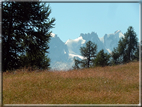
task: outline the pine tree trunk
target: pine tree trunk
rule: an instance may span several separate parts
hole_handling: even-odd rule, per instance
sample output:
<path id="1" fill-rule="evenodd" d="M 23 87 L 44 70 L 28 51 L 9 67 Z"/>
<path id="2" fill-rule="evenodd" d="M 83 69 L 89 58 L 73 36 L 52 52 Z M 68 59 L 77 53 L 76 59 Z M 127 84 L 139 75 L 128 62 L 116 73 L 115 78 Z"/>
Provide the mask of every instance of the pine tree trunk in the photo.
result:
<path id="1" fill-rule="evenodd" d="M 10 24 L 9 22 L 9 30 L 8 35 L 8 39 L 6 45 L 7 43 L 6 47 L 7 53 L 6 51 L 7 56 L 6 54 L 6 60 L 4 64 L 4 71 L 6 71 L 8 66 L 8 63 L 10 56 L 9 52 L 10 48 L 10 44 L 11 40 L 10 42 L 11 37 L 11 33 L 12 23 L 12 16 L 13 8 L 12 8 L 10 13 L 9 20 Z"/>

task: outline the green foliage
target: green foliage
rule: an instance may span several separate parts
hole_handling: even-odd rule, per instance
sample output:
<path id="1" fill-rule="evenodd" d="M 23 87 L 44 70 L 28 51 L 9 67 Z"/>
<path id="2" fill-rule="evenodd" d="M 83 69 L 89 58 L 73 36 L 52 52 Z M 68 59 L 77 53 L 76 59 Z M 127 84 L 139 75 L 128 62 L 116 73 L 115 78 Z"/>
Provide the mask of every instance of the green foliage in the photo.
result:
<path id="1" fill-rule="evenodd" d="M 111 61 L 112 65 L 119 64 L 120 60 L 119 56 L 120 58 L 119 53 L 115 47 L 114 50 L 113 50 L 111 55 L 112 59 L 112 63 Z"/>
<path id="2" fill-rule="evenodd" d="M 142 58 L 142 40 L 138 45 L 138 46 L 135 53 L 135 58 L 137 61 L 141 58 Z M 139 51 L 140 49 L 141 51 Z M 141 59 L 141 60 L 142 60 L 142 59 Z"/>
<path id="3" fill-rule="evenodd" d="M 140 57 L 139 58 L 139 54 L 142 55 L 139 50 L 140 47 L 140 43 L 136 49 L 136 51 L 134 55 L 134 59 L 136 59 L 138 61 Z M 141 45 L 141 47 L 142 47 L 142 46 Z"/>
<path id="4" fill-rule="evenodd" d="M 85 67 L 89 68 L 92 64 L 93 65 L 92 61 L 96 56 L 97 49 L 97 45 L 93 43 L 90 41 L 87 42 L 85 47 L 81 47 L 80 50 L 81 54 L 85 59 L 81 61 L 81 66 L 87 68 Z"/>
<path id="5" fill-rule="evenodd" d="M 138 53 L 138 44 L 137 39 L 136 35 L 137 36 L 135 32 L 134 31 L 133 27 L 131 25 L 127 30 L 127 31 L 124 35 L 125 37 L 119 40 L 118 45 L 118 47 L 112 51 L 112 55 L 113 63 L 115 64 L 122 63 L 126 63 L 131 61 L 135 59 L 137 59 Z"/>
<path id="6" fill-rule="evenodd" d="M 51 12 L 49 5 L 47 7 L 46 3 L 36 2 L 2 2 L 2 51 L 3 51 L 2 55 L 3 69 L 1 70 L 5 71 L 9 69 L 18 69 L 16 68 L 27 66 L 27 65 L 32 67 L 35 66 L 39 68 L 46 68 L 42 66 L 49 66 L 49 59 L 45 56 L 49 47 L 48 48 L 48 43 L 50 39 L 50 29 L 53 28 L 55 19 L 53 17 L 50 21 L 49 16 Z"/>
<path id="7" fill-rule="evenodd" d="M 134 31 L 133 27 L 131 26 L 126 30 L 128 31 L 124 34 L 125 36 L 126 47 L 125 48 L 126 56 L 124 61 L 126 62 L 134 60 L 134 53 L 136 52 L 138 41 L 137 43 L 136 33 Z"/>
<path id="8" fill-rule="evenodd" d="M 85 47 L 81 47 L 80 50 L 81 55 L 85 58 L 84 59 L 80 61 L 76 59 L 73 61 L 75 61 L 75 65 L 74 68 L 79 68 L 80 67 L 84 68 L 88 68 L 92 66 L 93 64 L 93 62 L 92 62 L 96 56 L 97 47 L 98 46 L 90 41 L 89 41 L 87 42 Z"/>
<path id="9" fill-rule="evenodd" d="M 109 61 L 110 55 L 109 56 L 106 52 L 105 54 L 103 48 L 97 55 L 94 61 L 94 65 L 97 66 L 102 66 L 103 67 L 109 65 Z"/>
<path id="10" fill-rule="evenodd" d="M 73 69 L 79 69 L 80 67 L 79 68 L 80 61 L 74 58 L 75 66 L 74 64 Z"/>

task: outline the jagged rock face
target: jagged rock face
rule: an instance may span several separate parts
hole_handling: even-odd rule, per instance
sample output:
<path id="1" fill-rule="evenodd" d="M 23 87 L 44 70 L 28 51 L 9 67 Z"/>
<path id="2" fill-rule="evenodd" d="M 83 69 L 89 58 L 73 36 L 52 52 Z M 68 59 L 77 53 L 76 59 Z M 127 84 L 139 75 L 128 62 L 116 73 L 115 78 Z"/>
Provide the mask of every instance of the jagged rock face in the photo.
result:
<path id="1" fill-rule="evenodd" d="M 64 45 L 64 41 L 63 43 L 57 35 L 54 36 L 52 36 L 50 41 L 49 44 L 49 57 L 51 57 L 52 61 L 64 61 L 67 57 L 68 59 L 68 54 L 69 54 L 67 45 L 65 43 Z"/>
<path id="2" fill-rule="evenodd" d="M 113 48 L 117 47 L 119 39 L 123 37 L 125 37 L 119 29 L 118 31 L 116 31 L 112 34 L 106 34 L 101 38 L 99 38 L 97 34 L 94 32 L 86 34 L 81 33 L 79 37 L 75 39 L 72 40 L 72 39 L 67 40 L 65 43 L 61 41 L 61 39 L 56 35 L 52 33 L 51 35 L 51 39 L 49 43 L 49 47 L 50 47 L 48 51 L 49 51 L 48 57 L 51 59 L 51 68 L 57 70 L 66 70 L 71 69 L 74 64 L 73 59 L 75 57 L 76 57 L 80 59 L 84 59 L 83 58 L 80 53 L 80 47 L 85 46 L 86 42 L 91 41 L 96 44 L 97 44 L 97 52 L 98 52 L 102 49 L 104 49 L 104 52 L 111 53 L 113 49 Z"/>
<path id="3" fill-rule="evenodd" d="M 112 34 L 105 34 L 103 38 L 100 38 L 100 39 L 104 45 L 106 49 L 107 49 L 109 53 L 113 51 L 114 48 L 118 46 L 118 43 L 119 39 L 123 38 L 121 37 L 125 37 L 124 36 L 120 30 L 119 30 L 117 31 L 116 31 Z"/>
<path id="4" fill-rule="evenodd" d="M 59 70 L 63 69 L 61 67 L 61 63 L 63 67 L 64 68 L 66 69 L 69 68 L 64 66 L 64 65 L 68 66 L 67 65 L 66 63 L 71 62 L 69 58 L 69 53 L 67 45 L 63 42 L 62 42 L 58 36 L 53 34 L 51 37 L 51 39 L 49 43 L 49 51 L 48 49 L 49 52 L 48 57 L 50 58 L 51 62 L 50 63 L 51 69 L 61 69 Z"/>
<path id="5" fill-rule="evenodd" d="M 104 49 L 105 52 L 108 52 L 104 47 L 103 43 L 102 43 L 98 37 L 99 36 L 95 33 L 93 31 L 90 35 L 90 33 L 86 34 L 81 33 L 80 37 L 76 38 L 78 39 L 71 40 L 67 40 L 67 42 L 65 43 L 68 47 L 69 51 L 69 53 L 73 54 L 77 54 L 80 55 L 80 49 L 79 51 L 80 47 L 85 46 L 85 45 L 88 41 L 92 41 L 93 43 L 97 44 L 97 49 L 98 53 L 101 49 Z"/>

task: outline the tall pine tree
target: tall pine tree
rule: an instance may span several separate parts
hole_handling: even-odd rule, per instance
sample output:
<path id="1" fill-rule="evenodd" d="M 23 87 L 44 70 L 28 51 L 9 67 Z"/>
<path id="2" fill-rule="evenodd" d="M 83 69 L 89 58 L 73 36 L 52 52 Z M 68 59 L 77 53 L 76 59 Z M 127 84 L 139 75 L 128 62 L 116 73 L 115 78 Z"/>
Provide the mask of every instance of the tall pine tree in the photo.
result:
<path id="1" fill-rule="evenodd" d="M 137 53 L 138 49 L 138 42 L 137 42 L 138 40 L 136 36 L 137 36 L 135 32 L 134 31 L 133 27 L 131 26 L 126 30 L 128 31 L 124 34 L 124 38 L 120 39 L 118 43 L 118 47 L 112 51 L 112 57 L 114 62 L 117 63 L 126 63 L 135 59 L 137 57 L 135 57 Z"/>
<path id="2" fill-rule="evenodd" d="M 136 36 L 137 36 L 135 32 L 134 31 L 133 27 L 131 25 L 127 30 L 127 32 L 123 35 L 125 35 L 125 39 L 126 45 L 125 49 L 126 53 L 126 58 L 125 56 L 126 60 L 125 58 L 126 62 L 128 62 L 134 60 L 134 55 L 138 46 L 138 40 Z"/>
<path id="3" fill-rule="evenodd" d="M 47 59 L 45 55 L 47 53 L 49 38 L 50 40 L 50 29 L 53 28 L 55 19 L 53 17 L 50 21 L 49 16 L 51 12 L 51 11 L 49 7 L 46 3 L 36 2 L 2 2 L 2 65 L 2 70 L 5 71 L 8 69 L 16 69 L 20 67 L 21 66 L 35 66 L 39 68 L 45 68 L 49 66 L 49 59 Z"/>

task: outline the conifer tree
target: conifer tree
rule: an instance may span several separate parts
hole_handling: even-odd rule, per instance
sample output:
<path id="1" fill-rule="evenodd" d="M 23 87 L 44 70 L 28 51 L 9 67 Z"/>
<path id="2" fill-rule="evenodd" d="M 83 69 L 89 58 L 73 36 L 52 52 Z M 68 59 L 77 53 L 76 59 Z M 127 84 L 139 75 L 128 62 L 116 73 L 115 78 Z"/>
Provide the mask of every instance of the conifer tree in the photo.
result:
<path id="1" fill-rule="evenodd" d="M 80 67 L 79 68 L 80 60 L 78 60 L 74 58 L 75 65 L 74 63 L 73 69 L 79 69 Z"/>
<path id="2" fill-rule="evenodd" d="M 46 65 L 43 65 L 49 67 L 49 59 L 46 58 L 45 54 L 46 54 L 49 47 L 48 48 L 48 44 L 50 37 L 50 29 L 53 28 L 55 19 L 53 17 L 50 21 L 49 16 L 51 12 L 51 11 L 49 7 L 46 3 L 38 2 L 16 2 L 13 1 L 9 2 L 2 2 L 2 53 L 3 71 L 5 71 L 8 69 L 16 69 L 20 67 L 21 66 L 30 65 L 28 66 L 33 66 L 33 65 L 39 68 L 42 68 L 43 63 Z"/>
<path id="3" fill-rule="evenodd" d="M 135 58 L 137 61 L 141 58 L 142 58 L 142 40 L 138 45 L 138 46 L 135 53 Z M 138 50 L 140 50 L 141 48 L 141 51 Z M 140 52 L 141 52 L 141 53 L 140 54 Z M 140 57 L 140 55 L 141 55 L 141 56 Z M 141 60 L 142 60 L 142 59 L 141 59 Z"/>
<path id="4" fill-rule="evenodd" d="M 83 68 L 88 68 L 92 66 L 93 66 L 93 61 L 96 56 L 97 49 L 97 45 L 93 43 L 90 41 L 87 42 L 85 47 L 81 47 L 80 50 L 81 55 L 85 58 L 84 59 L 80 61 L 76 59 L 75 61 L 76 67 L 79 67 L 79 65 Z"/>
<path id="5" fill-rule="evenodd" d="M 106 53 L 105 54 L 103 49 L 101 50 L 100 51 L 97 55 L 94 61 L 94 65 L 97 66 L 102 66 L 103 67 L 109 65 L 109 60 L 110 56 Z"/>
<path id="6" fill-rule="evenodd" d="M 118 50 L 117 52 L 117 48 L 114 48 L 111 54 L 112 59 L 112 63 L 111 61 L 112 65 L 118 64 L 120 62 L 119 58 L 120 56 Z"/>
<path id="7" fill-rule="evenodd" d="M 116 64 L 116 62 L 122 63 L 125 63 L 131 61 L 135 59 L 135 55 L 138 50 L 138 44 L 137 39 L 136 35 L 137 36 L 135 32 L 134 31 L 133 27 L 131 26 L 126 30 L 128 31 L 124 34 L 124 38 L 120 39 L 118 43 L 118 47 L 112 51 L 112 56 L 113 60 Z"/>
<path id="8" fill-rule="evenodd" d="M 119 54 L 119 57 L 116 57 L 119 59 L 117 59 L 119 63 L 125 62 L 126 58 L 125 60 L 126 56 L 126 49 L 125 51 L 126 44 L 126 40 L 127 39 L 123 38 L 119 40 L 118 45 L 117 52 L 118 50 L 117 54 Z"/>
<path id="9" fill-rule="evenodd" d="M 137 61 L 139 60 L 139 49 L 140 45 L 139 44 L 137 48 L 134 56 Z"/>
<path id="10" fill-rule="evenodd" d="M 81 55 L 86 59 L 82 60 L 82 62 L 81 66 L 83 67 L 87 67 L 88 68 L 92 65 L 93 65 L 92 61 L 96 56 L 97 49 L 97 45 L 95 44 L 90 41 L 87 42 L 85 47 L 81 47 L 80 49 Z"/>
<path id="11" fill-rule="evenodd" d="M 135 32 L 134 31 L 133 27 L 131 26 L 126 30 L 128 31 L 124 34 L 125 36 L 125 41 L 123 42 L 126 42 L 126 48 L 125 46 L 126 55 L 125 59 L 126 58 L 125 60 L 128 62 L 134 60 L 134 55 L 138 46 L 138 42 L 136 41 L 138 41 L 136 36 L 137 36 Z"/>

